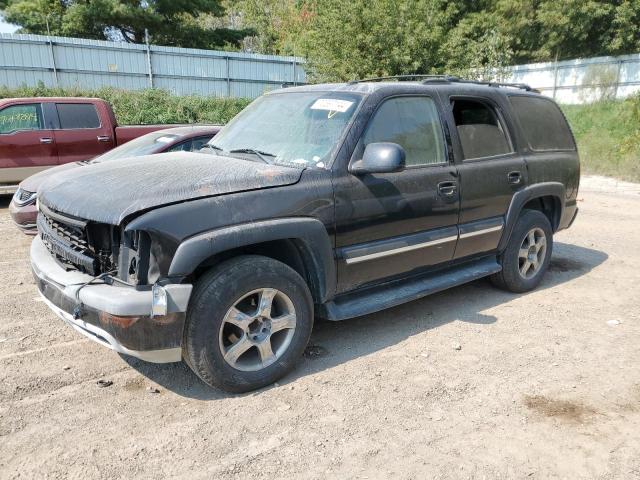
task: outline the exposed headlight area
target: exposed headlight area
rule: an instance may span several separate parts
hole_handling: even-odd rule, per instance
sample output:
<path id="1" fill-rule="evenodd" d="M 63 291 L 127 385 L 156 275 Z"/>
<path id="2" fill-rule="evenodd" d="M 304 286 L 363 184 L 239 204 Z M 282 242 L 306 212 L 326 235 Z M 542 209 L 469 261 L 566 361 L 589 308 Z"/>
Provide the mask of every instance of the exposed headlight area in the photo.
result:
<path id="1" fill-rule="evenodd" d="M 167 274 L 175 247 L 169 242 L 164 239 L 144 231 L 137 231 L 127 230 L 122 235 L 123 241 L 120 249 L 119 260 L 119 277 L 129 283 L 140 285 L 153 285 Z"/>
<path id="2" fill-rule="evenodd" d="M 23 207 L 28 205 L 35 204 L 37 197 L 37 192 L 31 192 L 27 190 L 21 189 L 23 188 L 18 188 L 13 197 L 14 204 L 20 207 Z"/>

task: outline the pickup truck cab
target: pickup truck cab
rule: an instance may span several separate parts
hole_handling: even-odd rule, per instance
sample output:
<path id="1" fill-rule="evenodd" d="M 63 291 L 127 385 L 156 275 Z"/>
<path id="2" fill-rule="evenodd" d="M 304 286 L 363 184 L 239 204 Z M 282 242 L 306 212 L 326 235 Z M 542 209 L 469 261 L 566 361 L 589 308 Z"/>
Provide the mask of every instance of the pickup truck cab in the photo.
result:
<path id="1" fill-rule="evenodd" d="M 372 81 L 305 86 L 274 91 L 254 101 L 208 144 L 213 154 L 175 153 L 170 163 L 162 158 L 113 162 L 62 172 L 48 180 L 39 199 L 38 235 L 31 246 L 31 263 L 37 286 L 48 305 L 76 330 L 119 352 L 154 362 L 185 361 L 204 382 L 237 393 L 272 383 L 292 369 L 308 342 L 315 316 L 338 321 L 375 312 L 483 277 L 490 277 L 497 286 L 516 292 L 530 291 L 540 283 L 551 259 L 554 233 L 570 226 L 577 214 L 579 160 L 572 132 L 556 103 L 523 85 L 481 84 L 452 77 L 429 77 L 412 82 Z"/>
<path id="2" fill-rule="evenodd" d="M 128 141 L 150 132 L 167 127 L 158 125 L 119 127 L 110 104 L 104 100 L 93 98 L 48 98 L 12 98 L 0 100 L 0 194 L 13 193 L 20 182 L 29 176 L 47 168 L 66 163 L 90 159 Z"/>

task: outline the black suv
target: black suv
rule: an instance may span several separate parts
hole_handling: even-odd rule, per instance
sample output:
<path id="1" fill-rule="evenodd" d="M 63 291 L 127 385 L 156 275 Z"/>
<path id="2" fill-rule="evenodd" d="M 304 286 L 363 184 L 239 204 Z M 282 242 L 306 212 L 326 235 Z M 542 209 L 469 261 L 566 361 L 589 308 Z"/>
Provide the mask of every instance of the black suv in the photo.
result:
<path id="1" fill-rule="evenodd" d="M 202 153 L 174 153 L 98 164 L 59 173 L 43 185 L 39 202 L 38 235 L 31 246 L 31 263 L 38 287 L 48 305 L 77 330 L 116 351 L 154 362 L 184 361 L 207 383 L 238 393 L 267 385 L 287 373 L 302 354 L 311 333 L 314 317 L 342 320 L 374 312 L 488 275 L 497 286 L 516 292 L 525 292 L 538 286 L 551 258 L 554 233 L 571 225 L 577 213 L 579 161 L 572 133 L 556 103 L 523 85 L 484 84 L 447 77 L 405 81 L 368 81 L 287 88 L 267 94 L 253 102 L 219 133 Z"/>

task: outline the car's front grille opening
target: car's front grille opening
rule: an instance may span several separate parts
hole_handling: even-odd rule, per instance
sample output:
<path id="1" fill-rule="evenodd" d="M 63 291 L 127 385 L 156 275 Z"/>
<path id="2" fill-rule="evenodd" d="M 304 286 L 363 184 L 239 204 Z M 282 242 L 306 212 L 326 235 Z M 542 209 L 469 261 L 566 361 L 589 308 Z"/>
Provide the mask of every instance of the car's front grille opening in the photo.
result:
<path id="1" fill-rule="evenodd" d="M 24 202 L 30 199 L 34 194 L 35 193 L 25 190 L 20 189 L 18 197 L 21 202 Z"/>
<path id="2" fill-rule="evenodd" d="M 90 254 L 92 253 L 89 247 L 87 237 L 84 228 L 76 227 L 69 225 L 67 225 L 52 219 L 45 216 L 44 218 L 50 228 L 50 230 L 67 243 L 75 250 L 81 253 Z"/>
<path id="3" fill-rule="evenodd" d="M 48 249 L 60 262 L 71 266 L 91 275 L 99 275 L 99 263 L 94 252 L 91 247 L 87 236 L 86 225 L 79 226 L 66 223 L 40 212 L 37 219 L 38 231 L 43 242 Z"/>

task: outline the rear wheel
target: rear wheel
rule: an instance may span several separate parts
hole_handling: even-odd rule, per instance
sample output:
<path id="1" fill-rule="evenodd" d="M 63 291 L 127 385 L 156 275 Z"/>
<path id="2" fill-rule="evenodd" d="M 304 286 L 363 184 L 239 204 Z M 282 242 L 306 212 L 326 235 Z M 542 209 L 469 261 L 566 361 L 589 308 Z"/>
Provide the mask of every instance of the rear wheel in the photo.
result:
<path id="1" fill-rule="evenodd" d="M 525 292 L 536 288 L 542 279 L 550 261 L 553 245 L 553 236 L 550 223 L 546 215 L 536 210 L 525 210 L 517 221 L 508 244 L 502 256 L 502 271 L 491 276 L 492 282 L 499 287 L 514 292 Z"/>
<path id="2" fill-rule="evenodd" d="M 234 392 L 243 392 L 256 389 L 274 382 L 289 372 L 300 357 L 309 340 L 313 324 L 313 304 L 308 287 L 299 274 L 285 264 L 266 257 L 256 256 L 242 256 L 222 263 L 200 279 L 195 288 L 188 310 L 185 331 L 184 352 L 185 360 L 198 376 L 210 385 Z"/>

